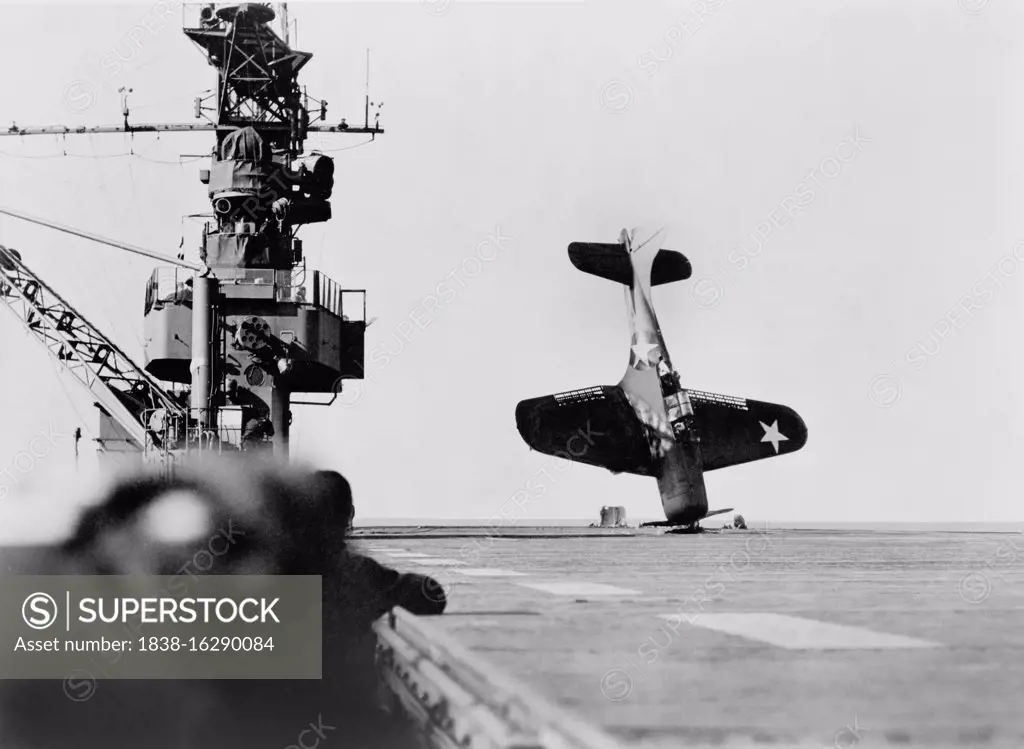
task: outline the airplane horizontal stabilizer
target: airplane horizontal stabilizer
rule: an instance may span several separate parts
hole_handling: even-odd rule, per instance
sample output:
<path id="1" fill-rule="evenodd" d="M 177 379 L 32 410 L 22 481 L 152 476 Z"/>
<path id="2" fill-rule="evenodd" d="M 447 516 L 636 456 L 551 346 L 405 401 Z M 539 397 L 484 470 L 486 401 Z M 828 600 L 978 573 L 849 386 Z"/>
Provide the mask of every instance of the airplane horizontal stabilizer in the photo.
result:
<path id="1" fill-rule="evenodd" d="M 573 242 L 568 249 L 570 260 L 577 269 L 590 274 L 628 286 L 632 286 L 633 272 L 626 247 L 622 244 Z M 692 268 L 690 262 L 683 254 L 673 250 L 660 249 L 653 263 L 651 285 L 655 286 L 685 280 L 692 276 Z"/>
<path id="2" fill-rule="evenodd" d="M 680 527 L 679 523 L 675 521 L 664 520 L 662 521 L 650 521 L 641 523 L 639 527 L 643 528 L 648 527 Z M 727 508 L 710 511 L 699 520 L 702 520 L 733 511 L 733 508 Z"/>

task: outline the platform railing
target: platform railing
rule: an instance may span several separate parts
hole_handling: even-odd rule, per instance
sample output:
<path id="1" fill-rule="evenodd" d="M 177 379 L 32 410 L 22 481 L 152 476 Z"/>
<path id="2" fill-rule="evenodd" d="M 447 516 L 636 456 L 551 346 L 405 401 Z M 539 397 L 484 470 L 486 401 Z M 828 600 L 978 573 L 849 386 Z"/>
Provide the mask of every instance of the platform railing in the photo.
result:
<path id="1" fill-rule="evenodd" d="M 377 641 L 377 663 L 385 684 L 403 709 L 434 747 L 488 749 L 624 749 L 616 740 L 537 696 L 534 690 L 506 675 L 470 652 L 434 625 L 398 607 L 374 625 Z"/>
<path id="2" fill-rule="evenodd" d="M 177 266 L 162 266 L 154 269 L 147 284 L 144 315 L 148 315 L 154 307 L 159 308 L 168 304 L 177 304 L 186 301 L 191 302 L 191 289 L 185 282 L 194 279 L 194 272 Z"/>
<path id="3" fill-rule="evenodd" d="M 344 288 L 319 270 L 308 271 L 304 263 L 292 270 L 237 268 L 217 269 L 216 274 L 220 285 L 228 287 L 272 287 L 274 301 L 320 306 L 348 322 L 366 322 L 366 290 Z M 145 313 L 168 304 L 191 304 L 193 271 L 173 266 L 155 268 L 147 285 Z"/>
<path id="4" fill-rule="evenodd" d="M 149 409 L 141 413 L 140 417 L 150 436 L 144 451 L 146 461 L 152 463 L 162 463 L 170 470 L 185 458 L 238 452 L 248 449 L 259 449 L 272 445 L 272 438 L 262 436 L 245 438 L 245 425 L 242 420 L 242 409 L 235 406 L 227 406 L 216 409 L 217 420 L 215 427 L 206 426 L 212 422 L 207 417 L 196 421 L 190 409 L 185 416 L 178 417 L 161 408 Z"/>
<path id="5" fill-rule="evenodd" d="M 314 292 L 312 298 L 312 303 L 321 306 L 347 321 L 366 321 L 366 290 L 345 289 L 320 271 L 313 271 Z"/>

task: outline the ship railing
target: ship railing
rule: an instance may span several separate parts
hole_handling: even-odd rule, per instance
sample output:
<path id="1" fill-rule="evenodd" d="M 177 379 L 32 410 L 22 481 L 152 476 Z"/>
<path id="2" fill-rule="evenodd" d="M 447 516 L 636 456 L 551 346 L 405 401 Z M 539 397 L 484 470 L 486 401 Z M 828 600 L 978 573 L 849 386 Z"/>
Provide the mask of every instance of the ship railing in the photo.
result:
<path id="1" fill-rule="evenodd" d="M 348 322 L 364 322 L 366 318 L 366 290 L 344 288 L 325 274 L 317 270 L 307 271 L 304 266 L 294 271 L 277 271 L 275 294 L 275 301 L 308 304 L 321 307 Z"/>
<path id="2" fill-rule="evenodd" d="M 313 289 L 312 303 L 321 306 L 346 321 L 355 322 L 366 322 L 366 290 L 347 289 L 342 287 L 320 271 L 313 271 L 312 285 Z"/>
<path id="3" fill-rule="evenodd" d="M 215 454 L 234 453 L 267 445 L 273 441 L 270 437 L 254 437 L 246 435 L 246 425 L 243 421 L 243 410 L 237 406 L 225 406 L 217 409 L 214 415 L 210 409 L 203 409 L 201 418 L 196 421 L 194 412 L 190 412 L 185 449 L 187 453 L 200 453 Z"/>
<path id="4" fill-rule="evenodd" d="M 216 409 L 201 409 L 199 419 L 191 408 L 182 416 L 177 416 L 162 408 L 147 409 L 139 414 L 150 435 L 145 447 L 146 459 L 153 460 L 160 456 L 175 463 L 174 456 L 195 456 L 201 454 L 213 454 L 236 453 L 243 450 L 266 446 L 272 442 L 272 438 L 264 436 L 242 439 L 246 436 L 241 407 L 229 406 Z"/>
<path id="5" fill-rule="evenodd" d="M 192 290 L 187 281 L 194 279 L 194 272 L 188 269 L 176 266 L 162 266 L 155 269 L 151 275 L 146 287 L 145 316 L 155 307 L 159 308 L 167 304 L 176 304 L 186 302 L 191 303 Z"/>
<path id="6" fill-rule="evenodd" d="M 240 268 L 218 268 L 215 275 L 222 286 L 245 286 L 272 287 L 274 301 L 319 306 L 348 322 L 366 322 L 366 290 L 345 288 L 320 271 L 307 271 L 304 261 L 299 267 L 287 270 Z M 184 268 L 169 266 L 155 268 L 147 285 L 145 314 L 166 304 L 191 304 L 192 288 L 189 282 L 194 279 L 194 272 Z"/>
<path id="7" fill-rule="evenodd" d="M 432 746 L 459 749 L 467 746 L 496 749 L 621 749 L 622 745 L 613 738 L 537 695 L 535 690 L 515 680 L 468 650 L 435 625 L 417 617 L 401 607 L 397 607 L 374 625 L 378 668 L 397 705 L 431 741 Z"/>

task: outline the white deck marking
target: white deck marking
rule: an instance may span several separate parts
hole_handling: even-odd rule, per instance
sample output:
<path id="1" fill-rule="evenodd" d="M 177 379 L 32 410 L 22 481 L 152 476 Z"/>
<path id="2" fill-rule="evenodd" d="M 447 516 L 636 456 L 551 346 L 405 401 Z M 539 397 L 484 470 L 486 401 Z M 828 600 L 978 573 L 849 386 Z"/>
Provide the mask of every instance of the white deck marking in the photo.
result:
<path id="1" fill-rule="evenodd" d="M 464 564 L 464 562 L 457 560 L 441 558 L 410 558 L 409 561 L 415 564 L 435 566 L 455 566 Z"/>
<path id="2" fill-rule="evenodd" d="M 399 548 L 381 547 L 372 546 L 363 544 L 363 547 L 372 552 L 393 554 L 394 553 L 404 553 L 404 550 Z"/>
<path id="3" fill-rule="evenodd" d="M 401 551 L 397 551 L 395 552 L 385 552 L 390 556 L 398 558 L 407 558 L 411 559 L 418 558 L 427 558 L 431 555 L 420 553 L 416 553 Z"/>
<path id="4" fill-rule="evenodd" d="M 569 596 L 604 595 L 640 595 L 641 591 L 592 582 L 578 581 L 580 582 L 526 583 L 518 583 L 518 585 L 557 595 Z"/>
<path id="5" fill-rule="evenodd" d="M 524 573 L 510 570 L 506 570 L 494 568 L 464 568 L 456 570 L 458 573 L 469 576 L 482 577 L 524 576 Z"/>
<path id="6" fill-rule="evenodd" d="M 864 650 L 943 647 L 940 643 L 898 635 L 882 633 L 858 627 L 830 623 L 773 613 L 698 613 L 690 623 L 696 626 L 767 643 L 790 650 Z M 661 618 L 671 621 L 679 619 L 679 614 L 660 614 Z M 682 621 L 691 621 L 685 615 Z"/>

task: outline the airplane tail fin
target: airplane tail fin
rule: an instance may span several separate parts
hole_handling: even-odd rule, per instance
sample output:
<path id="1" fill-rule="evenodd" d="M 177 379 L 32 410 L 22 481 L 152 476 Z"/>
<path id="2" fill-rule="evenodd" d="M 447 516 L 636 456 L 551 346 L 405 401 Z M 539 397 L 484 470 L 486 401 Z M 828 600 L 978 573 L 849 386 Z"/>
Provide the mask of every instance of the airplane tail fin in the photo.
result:
<path id="1" fill-rule="evenodd" d="M 629 234 L 624 228 L 621 235 L 621 248 L 630 273 L 630 282 L 624 292 L 631 335 L 628 365 L 620 385 L 637 408 L 642 418 L 653 417 L 657 423 L 656 432 L 669 431 L 661 377 L 665 370 L 672 371 L 672 364 L 651 302 L 651 289 L 653 282 L 653 267 L 660 253 L 659 244 L 664 235 L 664 229 L 652 233 L 635 230 Z"/>
<path id="2" fill-rule="evenodd" d="M 659 228 L 656 232 L 623 231 L 621 236 L 633 273 L 633 283 L 625 292 L 631 331 L 630 359 L 620 386 L 636 409 L 638 417 L 651 427 L 652 437 L 657 439 L 661 462 L 658 485 L 667 519 L 681 525 L 688 525 L 706 516 L 708 508 L 699 438 L 694 432 L 692 404 L 671 362 L 652 304 L 653 271 L 665 229 Z"/>

